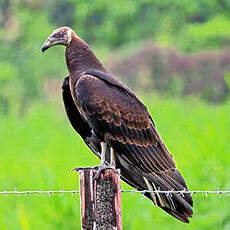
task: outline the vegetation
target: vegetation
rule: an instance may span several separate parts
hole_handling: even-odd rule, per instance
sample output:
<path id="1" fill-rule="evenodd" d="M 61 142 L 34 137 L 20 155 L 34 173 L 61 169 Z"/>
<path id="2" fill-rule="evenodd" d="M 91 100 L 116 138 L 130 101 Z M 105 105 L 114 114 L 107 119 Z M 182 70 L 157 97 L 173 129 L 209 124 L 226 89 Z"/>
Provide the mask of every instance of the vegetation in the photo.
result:
<path id="1" fill-rule="evenodd" d="M 230 138 L 228 113 L 230 113 L 229 93 L 230 87 L 229 51 L 230 37 L 230 2 L 226 0 L 189 0 L 185 1 L 153 0 L 122 1 L 100 0 L 95 1 L 53 0 L 47 1 L 25 0 L 16 1 L 0 0 L 0 144 L 1 163 L 0 176 L 0 190 L 67 189 L 77 189 L 78 180 L 71 171 L 72 167 L 95 165 L 100 163 L 85 146 L 70 126 L 63 108 L 60 92 L 61 81 L 67 74 L 62 47 L 51 49 L 44 56 L 40 50 L 42 44 L 53 29 L 64 25 L 72 27 L 95 51 L 98 57 L 117 75 L 121 77 L 133 88 L 141 93 L 166 144 L 174 155 L 179 167 L 187 182 L 190 189 L 224 189 L 229 190 Z M 79 195 L 52 195 L 49 199 L 47 195 L 19 196 L 0 196 L 0 230 L 11 230 L 49 229 L 62 230 L 80 229 Z M 167 215 L 140 194 L 122 194 L 124 229 L 166 229 L 226 229 L 230 229 L 229 198 L 223 195 L 194 196 L 194 217 L 190 226 L 180 223 Z M 213 103 L 207 105 L 202 99 Z M 128 189 L 127 185 L 123 184 L 122 189 Z"/>
<path id="2" fill-rule="evenodd" d="M 62 189 L 69 190 L 78 189 L 78 180 L 75 173 L 71 173 L 71 168 L 78 166 L 98 165 L 99 161 L 85 146 L 70 126 L 63 111 L 61 100 L 51 103 L 35 104 L 30 109 L 24 120 L 11 116 L 0 121 L 0 133 L 4 134 L 0 138 L 1 158 L 0 190 L 13 190 Z M 156 124 L 162 136 L 178 164 L 180 170 L 186 179 L 188 185 L 191 190 L 198 190 L 229 189 L 230 184 L 228 179 L 230 175 L 229 167 L 230 161 L 229 155 L 230 151 L 229 144 L 230 135 L 228 129 L 230 122 L 226 114 L 230 114 L 230 103 L 216 107 L 201 103 L 193 99 L 184 101 L 171 99 L 162 99 L 152 95 L 145 101 Z M 50 199 L 47 195 L 25 195 L 21 196 L 13 195 L 4 196 L 0 198 L 0 223 L 1 229 L 20 229 L 24 230 L 35 229 L 47 229 L 63 230 L 80 229 L 80 217 L 79 194 L 75 195 L 51 195 Z M 189 225 L 181 223 L 163 212 L 140 194 L 130 194 L 124 193 L 122 197 L 123 210 L 123 223 L 124 229 L 146 229 L 170 229 L 174 226 L 178 229 L 229 229 L 230 222 L 229 211 L 229 198 L 225 195 L 208 195 L 208 197 L 201 195 L 194 195 L 194 217 Z M 127 185 L 123 184 L 122 189 L 130 189 Z"/>
<path id="3" fill-rule="evenodd" d="M 3 0 L 0 3 L 0 100 L 0 114 L 7 114 L 13 109 L 23 114 L 34 99 L 43 96 L 42 86 L 48 78 L 63 78 L 66 74 L 66 68 L 63 59 L 63 49 L 53 49 L 44 57 L 39 50 L 43 42 L 54 28 L 65 25 L 70 26 L 85 40 L 89 43 L 103 60 L 113 60 L 107 55 L 121 48 L 127 52 L 128 47 L 133 51 L 142 45 L 141 41 L 147 40 L 159 45 L 175 47 L 184 52 L 199 52 L 203 49 L 217 50 L 228 47 L 230 43 L 230 2 L 225 0 L 214 0 L 210 1 L 202 0 L 187 0 L 186 2 L 178 0 L 172 2 L 168 0 L 158 1 L 143 0 L 133 1 L 129 0 L 125 1 L 120 0 L 114 1 L 108 0 L 86 1 L 80 0 L 76 1 L 72 0 L 63 1 L 59 0 L 44 1 L 28 0 L 13 1 Z M 225 101 L 229 90 L 224 76 L 229 62 L 227 56 L 224 60 L 223 74 L 219 76 L 224 83 L 224 90 L 220 86 L 218 92 L 206 88 L 201 92 L 201 97 L 216 102 Z M 160 85 L 161 72 L 151 76 Z M 210 67 L 207 73 L 207 79 L 210 71 L 215 73 L 215 69 Z M 199 85 L 199 76 L 194 79 Z M 158 63 L 153 60 L 152 66 Z M 167 93 L 170 92 L 170 88 L 166 88 Z M 198 67 L 194 72 L 201 71 Z M 208 79 L 205 84 L 210 85 Z M 217 56 L 216 62 L 220 62 Z M 171 52 L 166 49 L 164 52 Z M 212 96 L 213 91 L 216 96 Z"/>
<path id="4" fill-rule="evenodd" d="M 131 87 L 137 91 L 141 91 L 146 93 L 156 92 L 168 96 L 181 97 L 191 95 L 199 96 L 200 98 L 212 103 L 222 103 L 229 98 L 229 83 L 230 79 L 229 72 L 230 65 L 229 64 L 230 50 L 226 50 L 217 52 L 205 51 L 191 55 L 191 54 L 180 53 L 176 50 L 155 45 L 149 42 L 141 44 L 142 46 L 128 55 L 118 53 L 113 59 L 109 61 L 108 66 L 112 73 L 113 73 L 127 83 Z"/>

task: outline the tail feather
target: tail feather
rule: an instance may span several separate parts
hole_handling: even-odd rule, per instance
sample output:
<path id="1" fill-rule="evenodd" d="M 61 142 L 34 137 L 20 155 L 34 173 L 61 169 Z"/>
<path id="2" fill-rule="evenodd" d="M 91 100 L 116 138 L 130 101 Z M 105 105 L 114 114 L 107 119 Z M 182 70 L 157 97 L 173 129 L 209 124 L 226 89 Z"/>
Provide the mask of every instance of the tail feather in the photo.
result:
<path id="1" fill-rule="evenodd" d="M 125 182 L 139 190 L 149 190 L 154 191 L 158 190 L 165 191 L 188 191 L 186 184 L 182 176 L 178 170 L 174 168 L 156 173 L 144 173 L 131 166 L 125 159 L 120 157 L 116 168 L 121 168 L 121 172 L 122 178 Z M 193 202 L 191 194 L 189 193 L 180 194 L 176 193 L 150 193 L 146 192 L 144 195 L 153 201 L 154 205 L 158 206 L 170 215 L 183 222 L 189 223 L 189 219 L 187 219 L 192 217 L 193 213 L 192 206 L 193 208 Z"/>
<path id="2" fill-rule="evenodd" d="M 165 208 L 160 207 L 162 208 L 162 209 L 170 215 L 181 221 L 185 223 L 190 223 L 189 218 L 184 215 L 182 215 L 177 212 L 173 212 L 172 210 Z M 191 215 L 190 217 L 192 217 Z"/>
<path id="3" fill-rule="evenodd" d="M 191 218 L 193 214 L 193 209 L 192 211 L 193 203 L 192 198 L 190 193 L 179 194 L 177 193 L 156 193 L 156 201 L 153 202 L 158 204 L 157 205 L 169 214 L 181 221 L 186 223 L 190 223 L 189 222 L 188 218 Z M 148 190 L 157 191 L 155 190 L 168 191 L 177 191 L 188 190 L 183 178 L 177 169 L 172 169 L 158 174 L 154 173 L 145 176 L 145 181 L 148 181 L 148 185 L 146 184 Z M 149 193 L 144 194 L 151 199 L 152 197 Z"/>

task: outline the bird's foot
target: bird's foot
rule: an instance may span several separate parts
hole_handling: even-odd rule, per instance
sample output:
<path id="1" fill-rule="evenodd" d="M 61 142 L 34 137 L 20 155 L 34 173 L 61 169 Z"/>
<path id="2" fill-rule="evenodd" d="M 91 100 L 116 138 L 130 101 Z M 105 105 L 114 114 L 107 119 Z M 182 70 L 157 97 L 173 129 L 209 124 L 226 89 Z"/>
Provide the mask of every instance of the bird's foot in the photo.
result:
<path id="1" fill-rule="evenodd" d="M 86 167 L 77 167 L 72 169 L 72 171 L 77 171 L 77 172 L 81 170 L 97 170 L 96 174 L 93 178 L 93 181 L 98 180 L 99 177 L 101 173 L 103 173 L 104 170 L 109 169 L 113 170 L 117 173 L 119 174 L 118 170 L 116 169 L 115 165 L 111 164 L 109 165 L 105 163 L 103 164 L 98 166 Z"/>
<path id="2" fill-rule="evenodd" d="M 96 169 L 96 170 L 101 166 L 93 166 L 91 167 L 77 167 L 72 169 L 72 171 L 77 171 L 77 172 L 81 170 L 92 170 Z"/>
<path id="3" fill-rule="evenodd" d="M 113 170 L 117 173 L 119 173 L 116 168 L 115 165 L 111 165 L 110 163 L 110 165 L 104 164 L 101 165 L 97 167 L 97 172 L 93 179 L 93 181 L 98 180 L 99 177 L 101 173 L 103 173 L 104 170 L 109 169 Z"/>

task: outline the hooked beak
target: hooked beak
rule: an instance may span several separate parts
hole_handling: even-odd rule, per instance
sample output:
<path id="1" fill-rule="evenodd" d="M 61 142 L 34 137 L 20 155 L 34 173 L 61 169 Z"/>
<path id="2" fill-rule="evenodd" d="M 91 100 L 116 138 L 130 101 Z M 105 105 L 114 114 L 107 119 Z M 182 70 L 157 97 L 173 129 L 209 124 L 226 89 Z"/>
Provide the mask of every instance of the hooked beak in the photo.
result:
<path id="1" fill-rule="evenodd" d="M 42 47 L 41 51 L 44 53 L 49 47 L 48 46 L 44 44 Z"/>
<path id="2" fill-rule="evenodd" d="M 43 53 L 49 48 L 53 45 L 52 44 L 49 39 L 49 37 L 42 46 L 41 50 Z"/>
<path id="3" fill-rule="evenodd" d="M 65 45 L 66 47 L 66 41 L 63 39 L 59 39 L 52 37 L 52 34 L 45 42 L 42 47 L 41 50 L 43 53 L 48 49 L 53 46 L 58 45 Z"/>

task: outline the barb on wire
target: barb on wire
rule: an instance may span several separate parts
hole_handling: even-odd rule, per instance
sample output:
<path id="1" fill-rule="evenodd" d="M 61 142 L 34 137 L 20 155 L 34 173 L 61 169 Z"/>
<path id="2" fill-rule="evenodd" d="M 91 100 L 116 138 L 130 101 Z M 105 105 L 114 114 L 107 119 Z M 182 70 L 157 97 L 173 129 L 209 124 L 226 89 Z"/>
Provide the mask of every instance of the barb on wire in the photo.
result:
<path id="1" fill-rule="evenodd" d="M 53 190 L 45 191 L 40 190 L 36 191 L 10 191 L 4 190 L 6 191 L 0 191 L 0 195 L 8 195 L 15 194 L 19 195 L 24 194 L 28 195 L 29 194 L 48 194 L 50 196 L 52 194 L 66 194 L 70 193 L 73 194 L 78 193 L 80 192 L 76 190 L 68 191 L 64 191 L 63 189 L 61 190 L 56 190 L 58 191 Z"/>
<path id="2" fill-rule="evenodd" d="M 203 190 L 194 191 L 196 190 L 192 191 L 185 190 L 177 191 L 173 190 L 169 191 L 155 190 L 156 191 L 148 190 L 140 190 L 142 191 L 135 190 L 123 190 L 120 192 L 127 193 L 143 193 L 141 194 L 148 193 L 153 193 L 157 194 L 158 193 L 170 195 L 175 194 L 179 194 L 183 196 L 184 194 L 188 194 L 189 193 L 193 195 L 194 194 L 202 194 L 206 196 L 209 194 L 216 194 L 221 195 L 225 194 L 230 195 L 230 190 L 222 190 L 222 191 L 218 189 L 218 190 L 201 191 Z M 5 190 L 6 191 L 0 191 L 0 195 L 11 195 L 15 194 L 17 195 L 21 195 L 26 194 L 24 195 L 35 194 L 40 194 L 38 195 L 44 194 L 48 194 L 49 196 L 49 197 L 53 194 L 61 194 L 59 195 L 67 194 L 71 194 L 73 195 L 78 193 L 81 191 L 76 190 L 72 190 L 66 191 L 63 189 L 59 190 L 50 190 L 42 191 L 44 190 L 30 191 L 16 191 L 18 190 L 13 191 L 9 191 Z"/>

